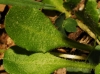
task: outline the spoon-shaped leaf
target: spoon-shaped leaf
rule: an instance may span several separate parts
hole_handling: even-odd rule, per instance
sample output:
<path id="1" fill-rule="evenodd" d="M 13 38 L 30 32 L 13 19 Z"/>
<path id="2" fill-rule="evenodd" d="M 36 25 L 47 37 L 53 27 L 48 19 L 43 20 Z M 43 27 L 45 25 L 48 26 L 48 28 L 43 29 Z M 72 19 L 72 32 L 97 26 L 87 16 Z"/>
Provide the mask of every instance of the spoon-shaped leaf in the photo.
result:
<path id="1" fill-rule="evenodd" d="M 19 47 L 13 47 L 12 49 L 8 49 L 6 53 L 5 52 L 4 61 L 4 67 L 7 72 L 11 74 L 50 74 L 55 70 L 59 68 L 65 67 L 66 69 L 67 67 L 67 71 L 71 71 L 78 72 L 78 71 L 82 72 L 89 73 L 93 67 L 92 65 L 81 62 L 76 62 L 64 59 L 59 58 L 49 53 L 37 53 L 31 54 L 31 52 L 27 51 L 23 51 L 23 49 Z"/>
<path id="2" fill-rule="evenodd" d="M 14 40 L 15 44 L 28 50 L 38 52 L 40 51 L 45 52 L 51 50 L 55 48 L 60 47 L 68 46 L 64 39 L 62 38 L 62 34 L 54 27 L 50 21 L 42 12 L 37 9 L 36 9 L 29 7 L 21 7 L 15 6 L 13 7 L 12 7 L 6 16 L 5 22 L 6 28 L 6 30 L 9 36 Z"/>
<path id="3" fill-rule="evenodd" d="M 0 0 L 0 4 L 3 4 L 17 6 L 15 5 L 22 6 L 28 6 L 39 9 L 44 8 L 44 9 L 49 8 L 53 9 L 54 7 L 48 4 L 43 4 L 45 3 L 38 2 L 34 0 L 8 0 L 10 1 L 6 0 Z"/>

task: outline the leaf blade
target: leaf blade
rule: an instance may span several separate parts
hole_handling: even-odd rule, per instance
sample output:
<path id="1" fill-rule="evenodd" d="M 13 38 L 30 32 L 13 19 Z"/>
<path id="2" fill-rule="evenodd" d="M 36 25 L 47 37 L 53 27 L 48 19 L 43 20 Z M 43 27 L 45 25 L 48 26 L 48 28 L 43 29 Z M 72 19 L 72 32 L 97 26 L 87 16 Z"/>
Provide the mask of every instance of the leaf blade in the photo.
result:
<path id="1" fill-rule="evenodd" d="M 74 19 L 70 18 L 66 18 L 68 19 L 64 20 L 63 25 L 63 29 L 64 27 L 66 31 L 69 32 L 75 32 L 76 30 L 77 23 Z"/>
<path id="2" fill-rule="evenodd" d="M 65 47 L 63 46 L 67 47 L 68 45 L 63 38 L 61 33 L 55 28 L 47 17 L 40 11 L 36 9 L 28 7 L 22 7 L 14 6 L 13 9 L 12 7 L 6 17 L 5 22 L 6 28 L 5 28 L 9 36 L 14 40 L 15 44 L 19 45 L 21 47 L 25 48 L 30 51 L 41 52 L 45 52 L 53 49 L 59 47 Z M 11 19 L 13 20 L 10 20 Z"/>
<path id="3" fill-rule="evenodd" d="M 90 28 L 92 32 L 97 33 L 95 34 L 100 35 L 99 30 L 100 32 L 100 25 L 98 24 L 99 22 L 99 12 L 97 8 L 97 2 L 94 0 L 88 0 L 86 4 L 85 12 L 84 16 L 88 27 Z M 89 24 L 89 25 L 88 26 L 88 24 Z"/>
<path id="4" fill-rule="evenodd" d="M 91 72 L 91 69 L 95 67 L 94 66 L 86 63 L 81 62 L 77 62 L 63 59 L 59 58 L 55 56 L 50 53 L 38 53 L 28 54 L 28 55 L 26 54 L 30 52 L 28 51 L 19 51 L 23 49 L 19 47 L 13 47 L 12 49 L 8 49 L 5 54 L 4 58 L 4 62 L 2 63 L 4 63 L 4 67 L 8 73 L 13 74 L 24 74 L 22 73 L 27 74 L 49 74 L 53 72 L 55 70 L 59 68 L 65 67 L 65 69 L 66 67 L 68 71 L 77 72 L 81 71 L 82 72 L 87 73 Z"/>
<path id="5" fill-rule="evenodd" d="M 3 4 L 15 6 L 28 6 L 39 9 L 44 8 L 45 9 L 49 8 L 53 9 L 54 7 L 48 4 L 45 4 L 41 2 L 38 2 L 34 0 L 8 0 L 10 1 L 6 0 L 0 0 L 0 4 Z"/>

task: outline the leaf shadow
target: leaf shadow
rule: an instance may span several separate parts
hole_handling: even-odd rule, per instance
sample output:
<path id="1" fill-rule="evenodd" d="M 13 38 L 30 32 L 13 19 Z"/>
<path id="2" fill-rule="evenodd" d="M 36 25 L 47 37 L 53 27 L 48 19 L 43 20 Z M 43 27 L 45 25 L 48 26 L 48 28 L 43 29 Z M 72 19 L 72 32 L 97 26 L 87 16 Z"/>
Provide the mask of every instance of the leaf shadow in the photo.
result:
<path id="1" fill-rule="evenodd" d="M 96 50 L 92 51 L 92 52 L 89 57 L 88 59 L 90 63 L 96 64 L 100 63 L 100 51 L 99 50 Z"/>
<path id="2" fill-rule="evenodd" d="M 36 52 L 31 51 L 27 51 L 27 50 L 21 47 L 17 46 L 14 46 L 10 48 L 17 54 L 25 55 L 29 56 L 34 53 Z"/>

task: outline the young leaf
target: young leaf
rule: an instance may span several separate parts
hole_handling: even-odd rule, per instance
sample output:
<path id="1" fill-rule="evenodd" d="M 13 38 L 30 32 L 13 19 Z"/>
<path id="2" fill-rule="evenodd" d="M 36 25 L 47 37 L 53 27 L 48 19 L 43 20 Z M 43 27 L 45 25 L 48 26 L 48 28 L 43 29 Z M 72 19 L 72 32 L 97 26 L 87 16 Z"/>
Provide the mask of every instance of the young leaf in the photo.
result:
<path id="1" fill-rule="evenodd" d="M 61 14 L 60 14 L 58 18 L 57 18 L 55 22 L 55 26 L 56 26 L 59 31 L 60 29 L 61 31 L 63 22 L 65 19 L 65 14 L 63 13 Z"/>
<path id="2" fill-rule="evenodd" d="M 74 19 L 70 18 L 66 18 L 68 19 L 64 20 L 63 25 L 62 25 L 64 29 L 68 32 L 75 32 L 76 30 L 77 23 Z"/>
<path id="3" fill-rule="evenodd" d="M 53 49 L 59 47 L 65 47 L 65 46 L 67 47 L 68 46 L 64 39 L 63 38 L 61 33 L 54 27 L 50 21 L 42 12 L 37 9 L 36 9 L 29 7 L 25 7 L 16 6 L 12 7 L 6 16 L 5 22 L 6 28 L 5 28 L 9 36 L 14 40 L 15 44 L 26 49 L 30 51 L 41 52 L 39 51 L 45 52 Z"/>
<path id="4" fill-rule="evenodd" d="M 64 35 L 66 36 L 66 33 L 64 28 L 62 28 L 63 21 L 65 20 L 65 14 L 63 13 L 56 19 L 55 24 L 55 25 L 60 32 Z"/>
<path id="5" fill-rule="evenodd" d="M 69 17 L 71 15 L 67 12 L 66 11 L 66 10 L 63 5 L 63 0 L 44 0 L 41 2 L 48 4 L 49 4 L 55 7 L 55 10 L 59 11 L 63 13 L 66 13 L 66 16 Z"/>
<path id="6" fill-rule="evenodd" d="M 67 10 L 69 7 L 69 9 L 73 8 L 72 9 L 76 7 L 77 5 L 81 0 L 67 0 L 64 2 L 64 6 Z"/>
<path id="7" fill-rule="evenodd" d="M 77 23 L 74 19 L 70 18 L 65 19 L 65 15 L 63 14 L 62 13 L 56 21 L 55 20 L 55 25 L 58 29 L 60 31 L 65 35 L 66 35 L 65 31 L 70 32 L 75 32 L 76 30 Z"/>
<path id="8" fill-rule="evenodd" d="M 13 47 L 12 49 L 8 49 L 6 53 L 5 51 L 4 61 L 3 64 L 4 62 L 4 67 L 7 72 L 11 74 L 50 74 L 56 70 L 56 69 L 64 67 L 67 68 L 67 71 L 80 72 L 78 71 L 86 73 L 90 73 L 92 68 L 94 68 L 94 66 L 86 63 L 80 62 L 76 62 L 64 59 L 59 58 L 55 56 L 50 53 L 36 53 L 32 54 L 28 51 L 23 51 L 22 48 L 18 47 Z"/>
<path id="9" fill-rule="evenodd" d="M 63 11 L 64 10 L 65 11 L 63 7 L 63 0 L 42 0 L 42 2 L 48 4 L 55 6 L 55 9 L 60 11 L 62 10 Z M 58 7 L 58 6 L 60 6 Z M 63 10 L 62 9 L 63 9 Z"/>

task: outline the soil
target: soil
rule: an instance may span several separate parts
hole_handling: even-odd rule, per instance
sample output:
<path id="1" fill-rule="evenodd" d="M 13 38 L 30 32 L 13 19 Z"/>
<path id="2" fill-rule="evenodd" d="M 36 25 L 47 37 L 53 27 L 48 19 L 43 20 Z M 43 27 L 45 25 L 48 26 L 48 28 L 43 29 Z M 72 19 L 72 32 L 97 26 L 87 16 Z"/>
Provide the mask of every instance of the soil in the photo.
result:
<path id="1" fill-rule="evenodd" d="M 9 6 L 4 5 L 0 4 L 0 50 L 6 50 L 10 47 L 14 45 L 15 45 L 13 41 L 7 34 L 5 30 L 5 27 L 4 22 L 5 16 L 9 8 Z M 68 38 L 72 39 L 73 40 L 77 41 L 81 43 L 88 44 L 92 45 L 92 43 L 94 40 L 86 33 L 78 27 L 77 26 L 77 31 L 72 33 L 68 33 Z M 66 52 L 72 54 L 76 54 L 84 56 L 88 56 L 86 55 L 90 52 L 83 51 L 80 51 L 75 48 L 69 49 L 71 48 L 67 48 L 69 50 L 67 51 L 64 49 L 66 48 L 61 48 L 59 49 L 58 49 L 55 51 L 64 52 L 62 53 Z M 56 11 L 42 10 L 45 15 L 49 17 L 48 18 L 52 21 L 50 22 L 54 23 L 56 19 L 57 19 L 60 14 L 61 13 Z M 4 53 L 0 53 L 0 74 L 6 74 L 8 73 L 4 70 L 3 65 L 3 61 Z M 64 68 L 60 68 L 62 69 L 59 69 L 53 72 L 55 73 L 52 74 L 67 74 L 67 70 Z M 100 7 L 100 2 L 97 3 L 99 4 L 98 7 Z M 81 3 L 83 4 L 82 1 Z M 75 10 L 76 12 L 76 9 Z"/>

